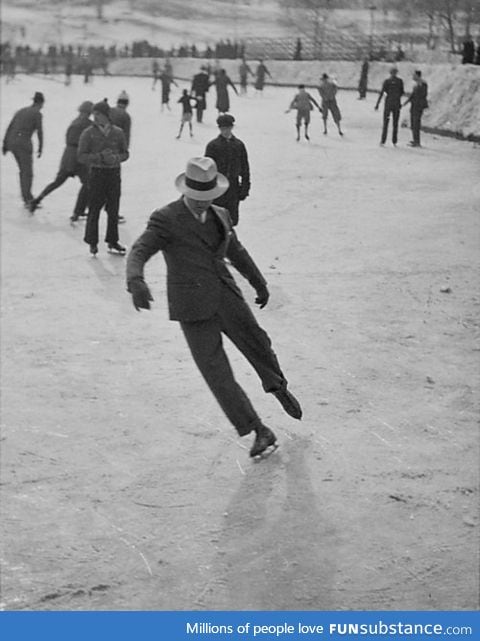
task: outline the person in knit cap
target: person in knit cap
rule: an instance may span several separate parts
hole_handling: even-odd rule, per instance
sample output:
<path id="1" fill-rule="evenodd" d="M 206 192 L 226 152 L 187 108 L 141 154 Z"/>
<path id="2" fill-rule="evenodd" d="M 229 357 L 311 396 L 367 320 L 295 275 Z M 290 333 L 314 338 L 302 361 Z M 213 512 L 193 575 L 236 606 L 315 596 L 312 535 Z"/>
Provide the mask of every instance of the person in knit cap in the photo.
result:
<path id="1" fill-rule="evenodd" d="M 58 172 L 55 179 L 45 187 L 41 193 L 31 201 L 29 208 L 32 213 L 37 209 L 43 199 L 49 194 L 65 183 L 68 178 L 78 176 L 81 182 L 81 187 L 77 197 L 72 216 L 70 219 L 73 222 L 77 221 L 79 217 L 86 216 L 86 211 L 88 204 L 88 170 L 86 166 L 78 161 L 77 154 L 77 150 L 80 137 L 83 131 L 93 123 L 90 117 L 94 104 L 90 101 L 83 101 L 78 109 L 79 114 L 70 124 L 66 133 L 66 145 L 62 155 Z"/>
<path id="2" fill-rule="evenodd" d="M 129 103 L 129 97 L 125 90 L 122 90 L 118 98 L 116 107 L 110 108 L 110 119 L 113 125 L 120 127 L 124 131 L 128 149 L 130 146 L 131 122 L 131 117 L 127 110 Z M 118 219 L 120 224 L 125 222 L 125 217 L 119 214 Z"/>
<path id="3" fill-rule="evenodd" d="M 127 110 L 129 103 L 129 97 L 125 90 L 123 90 L 118 97 L 116 107 L 110 108 L 110 119 L 112 124 L 121 128 L 124 132 L 128 148 L 130 145 L 131 121 L 131 117 Z"/>
<path id="4" fill-rule="evenodd" d="M 32 136 L 36 131 L 38 139 L 38 146 L 37 157 L 41 158 L 43 147 L 43 131 L 41 110 L 44 105 L 45 99 L 43 93 L 37 91 L 34 96 L 32 105 L 22 108 L 15 113 L 7 128 L 2 145 L 2 152 L 5 156 L 9 150 L 13 155 L 19 169 L 19 173 L 21 193 L 25 205 L 28 209 L 33 198 L 31 190 L 33 181 L 33 151 Z"/>
<path id="5" fill-rule="evenodd" d="M 78 160 L 89 168 L 89 185 L 90 189 L 88 218 L 85 230 L 84 241 L 90 246 L 90 253 L 94 256 L 98 253 L 99 225 L 99 217 L 101 209 L 104 205 L 107 215 L 107 226 L 105 238 L 109 250 L 124 255 L 127 249 L 119 243 L 118 222 L 118 217 L 121 189 L 121 163 L 127 160 L 129 155 L 126 139 L 123 130 L 110 122 L 110 108 L 106 99 L 93 106 L 94 123 L 81 134 L 78 149 Z"/>

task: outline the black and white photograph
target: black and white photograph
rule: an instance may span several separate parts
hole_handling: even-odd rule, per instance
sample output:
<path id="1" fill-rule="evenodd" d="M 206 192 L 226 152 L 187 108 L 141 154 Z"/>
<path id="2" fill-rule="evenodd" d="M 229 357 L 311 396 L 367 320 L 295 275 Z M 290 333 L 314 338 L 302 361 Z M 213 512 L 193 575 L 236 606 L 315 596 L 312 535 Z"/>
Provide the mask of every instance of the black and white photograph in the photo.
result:
<path id="1" fill-rule="evenodd" d="M 1 250 L 0 611 L 477 611 L 479 606 L 480 196 L 480 1 L 470 0 L 1 0 L 0 186 Z"/>

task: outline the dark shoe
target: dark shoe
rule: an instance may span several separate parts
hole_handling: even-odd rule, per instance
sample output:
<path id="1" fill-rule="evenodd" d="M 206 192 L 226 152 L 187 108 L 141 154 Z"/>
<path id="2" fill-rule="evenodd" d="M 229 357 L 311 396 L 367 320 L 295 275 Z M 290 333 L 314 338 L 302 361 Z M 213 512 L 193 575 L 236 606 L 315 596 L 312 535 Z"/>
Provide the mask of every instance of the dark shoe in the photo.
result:
<path id="1" fill-rule="evenodd" d="M 310 140 L 309 136 L 306 132 L 305 134 L 305 138 L 308 142 Z"/>
<path id="2" fill-rule="evenodd" d="M 298 401 L 290 391 L 285 386 L 276 391 L 273 392 L 274 395 L 281 404 L 286 412 L 291 416 L 296 419 L 300 420 L 302 417 L 302 410 L 300 405 Z"/>
<path id="3" fill-rule="evenodd" d="M 261 425 L 256 432 L 256 437 L 253 445 L 250 451 L 250 457 L 255 457 L 260 456 L 266 452 L 269 447 L 274 447 L 276 450 L 276 437 L 272 430 L 265 426 Z"/>
<path id="4" fill-rule="evenodd" d="M 90 253 L 94 256 L 98 253 L 98 246 L 94 244 L 90 244 L 89 249 L 90 249 Z"/>
<path id="5" fill-rule="evenodd" d="M 117 242 L 118 243 L 112 243 L 108 244 L 108 247 L 109 251 L 117 253 L 123 255 L 126 253 L 126 247 L 125 247 L 121 245 Z"/>
<path id="6" fill-rule="evenodd" d="M 25 207 L 32 213 L 33 213 L 40 207 L 40 203 L 37 199 L 33 199 L 25 203 Z"/>

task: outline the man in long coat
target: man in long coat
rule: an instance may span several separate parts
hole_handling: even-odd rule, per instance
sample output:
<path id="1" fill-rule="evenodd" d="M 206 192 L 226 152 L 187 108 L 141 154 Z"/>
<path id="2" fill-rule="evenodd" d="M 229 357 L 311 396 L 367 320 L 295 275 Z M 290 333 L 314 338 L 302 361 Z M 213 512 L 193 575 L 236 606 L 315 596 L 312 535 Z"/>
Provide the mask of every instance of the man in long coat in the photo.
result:
<path id="1" fill-rule="evenodd" d="M 215 162 L 219 171 L 226 176 L 229 182 L 229 188 L 215 200 L 215 204 L 228 209 L 234 227 L 238 224 L 239 216 L 239 202 L 244 200 L 248 197 L 251 185 L 250 178 L 250 169 L 247 150 L 245 144 L 240 139 L 233 135 L 233 130 L 235 119 L 231 114 L 223 114 L 216 119 L 220 132 L 218 136 L 207 144 L 205 151 L 205 156 L 212 158 Z"/>

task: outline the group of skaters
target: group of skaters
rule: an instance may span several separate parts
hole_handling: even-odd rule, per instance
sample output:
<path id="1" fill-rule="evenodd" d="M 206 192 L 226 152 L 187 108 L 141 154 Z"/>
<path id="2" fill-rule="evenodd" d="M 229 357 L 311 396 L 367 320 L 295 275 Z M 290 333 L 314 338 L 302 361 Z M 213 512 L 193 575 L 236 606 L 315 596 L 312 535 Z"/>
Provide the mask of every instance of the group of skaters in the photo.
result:
<path id="1" fill-rule="evenodd" d="M 385 95 L 380 145 L 384 146 L 387 140 L 389 126 L 391 118 L 392 143 L 395 147 L 398 142 L 398 128 L 401 108 L 410 105 L 410 126 L 412 134 L 412 139 L 408 144 L 412 147 L 421 147 L 420 136 L 423 112 L 428 108 L 428 86 L 423 78 L 421 70 L 415 70 L 413 74 L 413 88 L 411 92 L 402 104 L 402 99 L 406 94 L 403 81 L 398 75 L 398 68 L 394 65 L 390 70 L 389 77 L 384 81 L 375 106 L 376 111 Z M 344 135 L 341 126 L 342 116 L 336 98 L 338 87 L 336 81 L 324 73 L 321 78 L 318 90 L 321 100 L 321 106 L 306 89 L 304 84 L 298 85 L 298 92 L 294 97 L 286 111 L 288 114 L 293 108 L 297 112 L 295 125 L 297 133 L 296 141 L 299 141 L 302 123 L 304 127 L 304 136 L 306 140 L 310 140 L 308 129 L 312 111 L 316 106 L 322 114 L 324 135 L 328 134 L 327 123 L 328 117 L 330 113 L 340 136 Z M 359 88 L 359 99 L 364 99 L 366 95 L 366 73 L 368 62 L 364 62 L 362 66 Z"/>
<path id="2" fill-rule="evenodd" d="M 107 228 L 105 238 L 109 251 L 124 255 L 127 249 L 119 243 L 118 225 L 126 219 L 119 214 L 121 189 L 121 164 L 129 158 L 131 118 L 127 110 L 129 95 L 122 90 L 115 107 L 110 107 L 106 99 L 94 104 L 90 101 L 84 101 L 78 108 L 78 114 L 66 130 L 65 145 L 57 175 L 35 198 L 32 193 L 33 175 L 33 150 L 32 137 L 35 132 L 38 139 L 37 157 L 42 156 L 43 142 L 42 110 L 46 101 L 42 92 L 35 92 L 32 104 L 17 111 L 10 122 L 5 133 L 2 146 L 3 155 L 10 151 L 18 164 L 21 194 L 25 206 L 32 214 L 38 209 L 46 196 L 61 186 L 71 177 L 78 177 L 81 185 L 70 220 L 73 225 L 81 218 L 86 218 L 84 240 L 89 246 L 90 252 L 94 257 L 98 251 L 100 212 L 104 207 L 107 215 Z"/>
<path id="3" fill-rule="evenodd" d="M 277 438 L 274 431 L 265 424 L 236 380 L 222 344 L 222 335 L 228 336 L 257 372 L 265 392 L 271 394 L 290 417 L 300 421 L 303 408 L 290 390 L 268 335 L 258 323 L 229 270 L 229 263 L 245 277 L 256 291 L 255 303 L 262 309 L 267 305 L 270 295 L 267 282 L 236 234 L 240 203 L 249 196 L 251 184 L 248 154 L 245 144 L 234 135 L 235 117 L 221 112 L 216 119 L 220 134 L 206 145 L 203 156 L 192 158 L 187 162 L 185 171 L 174 180 L 181 197 L 154 211 L 145 230 L 133 244 L 127 258 L 126 280 L 135 310 L 150 310 L 153 296 L 145 280 L 145 264 L 156 252 L 163 252 L 167 265 L 167 294 L 170 319 L 179 322 L 195 363 L 226 416 L 241 437 L 254 434 L 249 456 L 253 458 L 265 456 L 277 447 Z M 93 257 L 98 251 L 100 211 L 105 208 L 107 215 L 106 243 L 110 252 L 125 255 L 127 250 L 119 241 L 121 164 L 129 158 L 131 119 L 127 109 L 130 100 L 123 90 L 117 100 L 117 106 L 111 108 L 106 99 L 94 104 L 86 100 L 78 107 L 78 114 L 66 131 L 66 144 L 57 176 L 36 198 L 31 195 L 33 159 L 32 135 L 37 132 L 39 157 L 43 151 L 42 111 L 45 101 L 43 94 L 36 91 L 31 105 L 16 112 L 7 129 L 3 143 L 3 153 L 12 152 L 19 167 L 22 196 L 28 209 L 33 212 L 40 206 L 43 199 L 72 176 L 78 176 L 81 185 L 71 219 L 73 223 L 88 212 L 84 236 Z M 326 128 L 327 115 L 331 113 L 341 135 L 341 117 L 336 100 L 337 84 L 324 73 L 319 88 L 321 104 L 301 85 L 289 109 L 297 109 L 297 135 L 303 122 L 307 139 L 310 110 L 315 106 L 322 111 Z M 385 97 L 382 145 L 385 141 L 389 118 L 393 115 L 393 140 L 395 144 L 400 102 L 405 92 L 397 68 L 393 68 L 383 84 L 376 105 Z M 418 124 L 418 109 L 425 108 L 427 87 L 417 70 L 414 90 L 403 106 L 409 102 Z"/>
<path id="4" fill-rule="evenodd" d="M 127 250 L 119 243 L 118 225 L 126 219 L 120 215 L 121 180 L 119 167 L 129 156 L 131 118 L 128 112 L 129 96 L 122 90 L 115 107 L 110 107 L 106 99 L 95 104 L 89 101 L 82 102 L 78 109 L 78 114 L 67 129 L 65 147 L 56 177 L 36 197 L 32 195 L 33 172 L 33 152 L 32 137 L 35 132 L 38 138 L 37 157 L 41 156 L 43 148 L 42 109 L 46 100 L 41 92 L 35 92 L 32 104 L 16 112 L 6 130 L 2 148 L 3 154 L 12 153 L 18 165 L 22 198 L 27 209 L 33 213 L 40 207 L 44 198 L 66 182 L 69 177 L 78 177 L 81 185 L 70 219 L 73 224 L 83 217 L 87 219 L 84 239 L 94 256 L 98 250 L 98 228 L 100 211 L 105 208 L 108 220 L 105 240 L 110 250 L 122 254 Z M 203 68 L 193 78 L 190 91 L 185 88 L 178 102 L 182 104 L 182 115 L 178 139 L 187 123 L 192 136 L 192 101 L 196 102 L 197 120 L 201 123 L 206 105 L 206 93 L 212 84 L 216 84 L 219 136 L 207 145 L 205 155 L 213 158 L 220 170 L 225 172 L 231 185 L 221 200 L 222 207 L 227 203 L 234 225 L 238 223 L 238 204 L 248 196 L 250 185 L 250 174 L 245 144 L 233 135 L 234 117 L 230 114 L 227 87 L 231 81 L 222 68 L 218 70 L 212 82 L 207 69 Z M 397 146 L 400 109 L 409 104 L 412 135 L 411 147 L 419 147 L 422 114 L 428 106 L 428 88 L 420 70 L 413 72 L 414 88 L 402 104 L 405 93 L 403 80 L 398 76 L 398 68 L 392 67 L 388 78 L 384 81 L 375 106 L 376 111 L 384 97 L 383 121 L 380 144 L 385 145 L 391 120 L 392 143 Z M 323 114 L 324 134 L 328 134 L 327 121 L 330 113 L 340 136 L 344 135 L 341 125 L 342 116 L 337 101 L 338 86 L 334 79 L 323 73 L 318 89 L 321 104 L 301 84 L 287 111 L 295 109 L 297 113 L 295 123 L 298 142 L 303 124 L 305 138 L 309 140 L 310 113 L 316 107 Z M 173 79 L 173 71 L 167 66 L 163 71 Z M 219 88 L 223 87 L 227 96 L 223 96 Z"/>
<path id="5" fill-rule="evenodd" d="M 184 89 L 181 96 L 177 101 L 182 107 L 180 126 L 177 139 L 181 137 L 185 125 L 188 124 L 190 136 L 194 136 L 192 122 L 194 109 L 196 113 L 196 122 L 203 123 L 203 115 L 207 107 L 207 95 L 211 87 L 214 87 L 216 94 L 215 107 L 219 115 L 230 111 L 230 102 L 229 87 L 237 95 L 245 95 L 247 91 L 249 75 L 254 79 L 253 87 L 258 94 L 262 94 L 267 77 L 273 77 L 262 59 L 259 60 L 254 72 L 244 57 L 238 67 L 240 92 L 231 78 L 217 60 L 214 65 L 201 65 L 199 72 L 194 75 L 191 84 L 190 90 Z M 171 111 L 170 102 L 171 85 L 178 86 L 174 78 L 172 65 L 170 59 L 166 58 L 164 65 L 161 69 L 157 59 L 152 60 L 153 91 L 159 81 L 161 88 L 161 110 L 167 109 Z"/>

